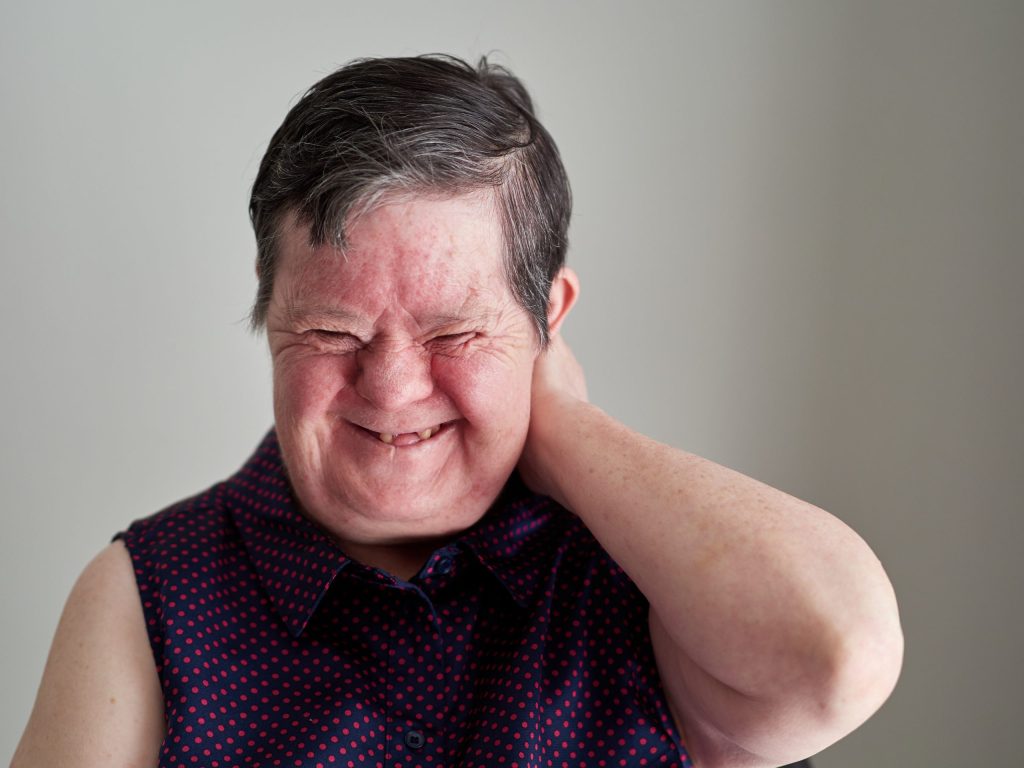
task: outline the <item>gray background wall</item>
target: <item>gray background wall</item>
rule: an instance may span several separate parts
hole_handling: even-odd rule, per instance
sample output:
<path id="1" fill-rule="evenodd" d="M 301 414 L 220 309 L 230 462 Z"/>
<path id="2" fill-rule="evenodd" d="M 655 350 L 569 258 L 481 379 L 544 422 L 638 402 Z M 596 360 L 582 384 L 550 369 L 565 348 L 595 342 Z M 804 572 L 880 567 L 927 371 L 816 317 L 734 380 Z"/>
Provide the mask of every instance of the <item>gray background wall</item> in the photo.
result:
<path id="1" fill-rule="evenodd" d="M 1022 393 L 1024 389 L 1024 87 L 1024 5 L 1015 2 L 423 3 L 277 2 L 6 3 L 0 9 L 0 216 L 2 393 L 0 567 L 3 631 L 0 760 L 10 755 L 24 725 L 64 597 L 84 563 L 125 523 L 220 479 L 237 467 L 270 423 L 268 355 L 242 324 L 254 287 L 246 195 L 266 141 L 300 91 L 352 57 L 446 51 L 471 58 L 492 50 L 527 81 L 566 159 L 577 197 L 571 260 L 583 278 L 584 297 L 566 332 L 589 372 L 592 398 L 634 428 L 750 473 L 831 510 L 863 534 L 887 566 L 900 599 L 908 645 L 902 683 L 874 720 L 817 759 L 820 767 L 1019 765 L 1015 737 L 1024 708 Z"/>

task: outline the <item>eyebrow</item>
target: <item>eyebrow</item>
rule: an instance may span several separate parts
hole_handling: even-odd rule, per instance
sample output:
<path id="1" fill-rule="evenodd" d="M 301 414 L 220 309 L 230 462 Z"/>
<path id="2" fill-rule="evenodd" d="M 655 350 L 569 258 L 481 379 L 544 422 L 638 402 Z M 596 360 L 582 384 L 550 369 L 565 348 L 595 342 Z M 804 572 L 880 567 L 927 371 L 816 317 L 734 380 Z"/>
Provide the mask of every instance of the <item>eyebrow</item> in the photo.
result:
<path id="1" fill-rule="evenodd" d="M 355 323 L 359 321 L 359 317 L 355 314 L 341 309 L 317 306 L 307 307 L 295 304 L 286 304 L 283 314 L 289 322 L 306 321 L 315 319 L 340 321 L 347 323 Z"/>
<path id="2" fill-rule="evenodd" d="M 477 311 L 475 307 L 471 310 L 464 314 L 437 314 L 427 317 L 421 325 L 428 327 L 435 327 L 465 323 L 477 323 L 486 321 L 493 316 L 493 313 L 484 311 Z"/>

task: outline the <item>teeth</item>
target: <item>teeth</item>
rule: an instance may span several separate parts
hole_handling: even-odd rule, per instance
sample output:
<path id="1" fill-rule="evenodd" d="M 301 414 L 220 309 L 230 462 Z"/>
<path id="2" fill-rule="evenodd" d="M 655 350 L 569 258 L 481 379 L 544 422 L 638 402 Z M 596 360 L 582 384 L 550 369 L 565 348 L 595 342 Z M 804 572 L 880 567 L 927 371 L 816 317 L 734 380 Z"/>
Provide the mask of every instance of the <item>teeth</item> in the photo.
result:
<path id="1" fill-rule="evenodd" d="M 414 433 L 418 436 L 419 440 L 409 442 L 413 433 L 405 434 L 407 433 L 390 433 L 382 432 L 378 433 L 378 439 L 382 442 L 389 445 L 394 444 L 396 438 L 400 438 L 398 445 L 409 445 L 415 442 L 424 441 L 435 435 L 440 431 L 441 425 L 439 425 Z"/>

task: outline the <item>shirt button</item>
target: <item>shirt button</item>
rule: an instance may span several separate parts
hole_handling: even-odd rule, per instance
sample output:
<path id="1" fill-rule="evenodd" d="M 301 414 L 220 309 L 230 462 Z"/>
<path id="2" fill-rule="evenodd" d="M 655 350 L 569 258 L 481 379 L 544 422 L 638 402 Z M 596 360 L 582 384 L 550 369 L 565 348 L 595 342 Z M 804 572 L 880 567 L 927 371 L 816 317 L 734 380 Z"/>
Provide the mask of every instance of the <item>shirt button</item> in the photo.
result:
<path id="1" fill-rule="evenodd" d="M 452 558 L 448 556 L 441 556 L 438 561 L 436 568 L 437 572 L 442 575 L 449 575 L 454 569 L 454 562 Z"/>
<path id="2" fill-rule="evenodd" d="M 412 749 L 416 750 L 421 748 L 425 742 L 425 738 L 423 732 L 418 730 L 411 730 L 406 732 L 404 739 L 407 746 Z"/>

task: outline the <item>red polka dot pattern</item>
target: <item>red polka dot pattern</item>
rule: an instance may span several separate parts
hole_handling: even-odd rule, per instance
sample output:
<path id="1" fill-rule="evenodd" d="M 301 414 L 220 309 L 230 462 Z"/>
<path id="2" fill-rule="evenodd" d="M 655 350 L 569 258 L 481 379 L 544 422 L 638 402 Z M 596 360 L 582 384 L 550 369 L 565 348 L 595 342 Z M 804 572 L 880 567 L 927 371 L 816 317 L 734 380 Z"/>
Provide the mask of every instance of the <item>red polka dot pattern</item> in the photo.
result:
<path id="1" fill-rule="evenodd" d="M 164 691 L 167 730 L 159 766 L 284 766 L 306 768 L 385 766 L 691 766 L 664 699 L 648 637 L 645 599 L 576 518 L 547 498 L 534 495 L 515 477 L 478 526 L 433 553 L 418 575 L 406 582 L 351 560 L 300 512 L 291 493 L 272 431 L 248 463 L 231 479 L 135 524 L 121 534 L 134 563 L 150 639 Z"/>

